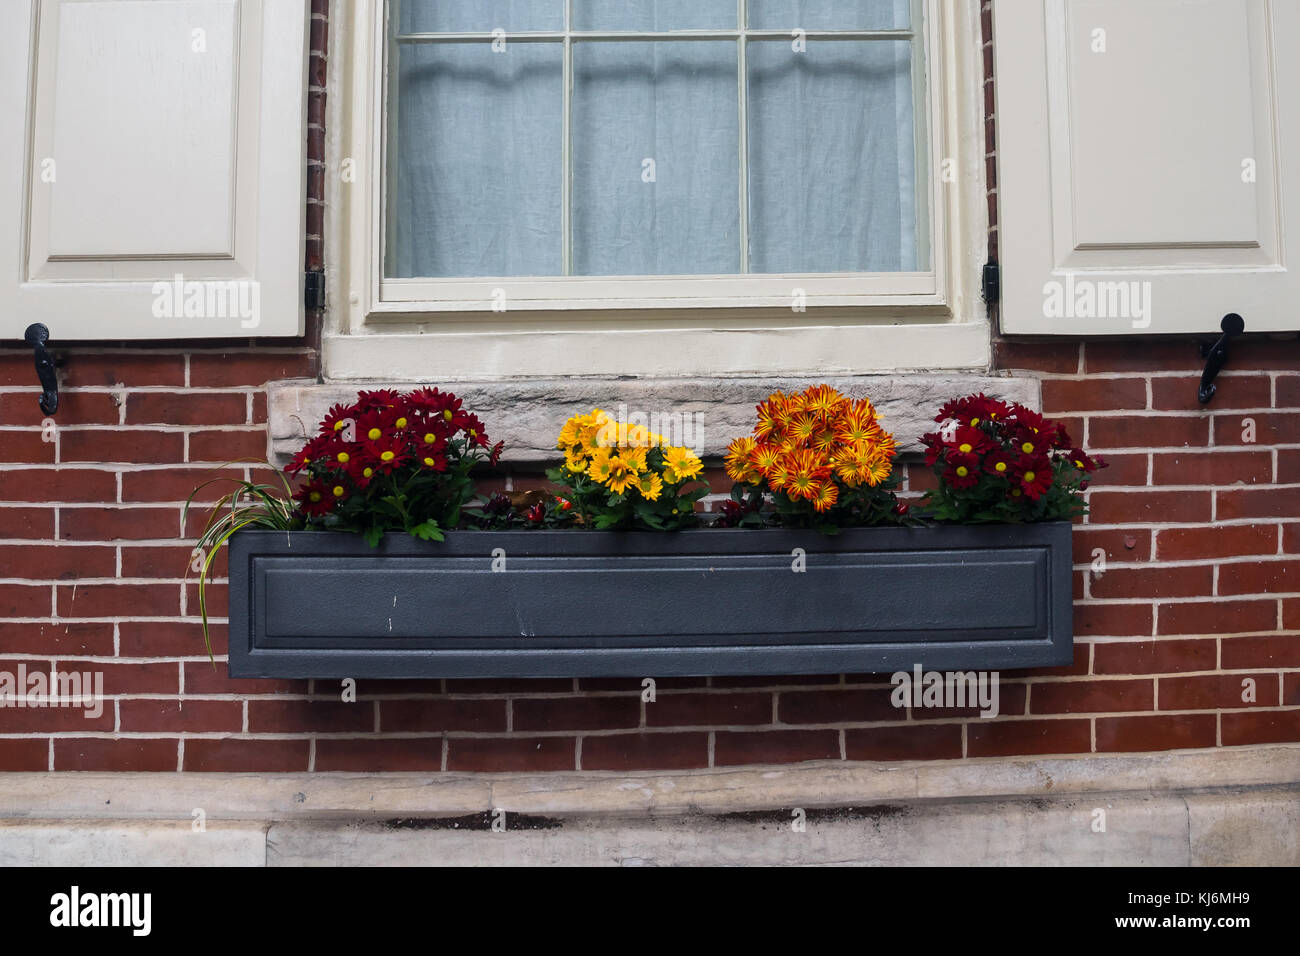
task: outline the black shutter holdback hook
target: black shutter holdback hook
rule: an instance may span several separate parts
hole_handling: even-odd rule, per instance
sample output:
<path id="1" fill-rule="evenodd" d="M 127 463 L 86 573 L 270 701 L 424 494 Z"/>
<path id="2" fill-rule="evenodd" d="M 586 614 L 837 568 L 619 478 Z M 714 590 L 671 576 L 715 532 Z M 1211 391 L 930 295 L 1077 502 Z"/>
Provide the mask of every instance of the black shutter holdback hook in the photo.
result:
<path id="1" fill-rule="evenodd" d="M 1202 343 L 1201 348 L 1202 357 L 1207 359 L 1206 367 L 1202 375 L 1198 389 L 1198 401 L 1202 404 L 1208 404 L 1218 388 L 1213 382 L 1216 376 L 1226 363 L 1228 356 L 1228 343 L 1231 338 L 1242 333 L 1244 329 L 1244 320 L 1236 313 L 1229 313 L 1222 318 L 1221 325 L 1222 335 L 1212 346 Z"/>
<path id="2" fill-rule="evenodd" d="M 35 368 L 43 391 L 39 401 L 39 407 L 45 415 L 54 415 L 58 408 L 59 401 L 57 380 L 54 362 L 45 347 L 49 338 L 49 330 L 44 324 L 34 323 L 25 329 L 24 338 L 26 343 L 34 349 Z"/>

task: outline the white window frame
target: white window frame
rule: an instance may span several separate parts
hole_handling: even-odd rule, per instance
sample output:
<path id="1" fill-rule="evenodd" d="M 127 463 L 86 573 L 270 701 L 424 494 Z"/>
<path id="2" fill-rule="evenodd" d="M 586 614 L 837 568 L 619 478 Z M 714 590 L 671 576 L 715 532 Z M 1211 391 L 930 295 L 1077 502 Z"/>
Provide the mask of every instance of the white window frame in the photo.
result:
<path id="1" fill-rule="evenodd" d="M 326 259 L 330 307 L 322 342 L 326 377 L 337 379 L 393 378 L 456 379 L 583 374 L 668 376 L 987 367 L 990 328 L 978 288 L 988 228 L 984 167 L 983 80 L 978 0 L 915 0 L 913 29 L 924 28 L 925 112 L 917 111 L 929 163 L 927 206 L 930 270 L 914 273 L 673 277 L 580 277 L 452 279 L 387 279 L 383 277 L 383 171 L 386 25 L 384 0 L 344 0 L 332 6 L 327 165 Z M 796 289 L 802 289 L 802 312 L 792 309 Z"/>

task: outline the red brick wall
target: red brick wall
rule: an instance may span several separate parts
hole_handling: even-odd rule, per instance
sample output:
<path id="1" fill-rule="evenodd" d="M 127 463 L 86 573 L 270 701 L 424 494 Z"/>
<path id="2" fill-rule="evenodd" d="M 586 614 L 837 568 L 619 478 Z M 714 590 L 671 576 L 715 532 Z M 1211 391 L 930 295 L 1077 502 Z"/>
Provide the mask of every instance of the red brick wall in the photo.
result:
<path id="1" fill-rule="evenodd" d="M 87 345 L 64 348 L 62 401 L 54 434 L 43 436 L 30 351 L 0 348 L 0 667 L 103 671 L 110 701 L 97 721 L 74 709 L 0 709 L 0 770 L 452 771 L 672 769 L 821 760 L 941 759 L 1212 747 L 1300 741 L 1300 342 L 1253 339 L 1236 347 L 1211 407 L 1201 408 L 1193 396 L 1201 362 L 1191 339 L 996 343 L 996 366 L 1043 376 L 1045 409 L 1113 463 L 1090 492 L 1094 513 L 1076 529 L 1076 660 L 1072 667 L 1003 674 L 1000 716 L 891 708 L 887 675 L 660 680 L 655 703 L 640 701 L 640 680 L 428 681 L 361 682 L 357 703 L 342 703 L 338 681 L 233 681 L 204 654 L 189 563 L 194 522 L 181 529 L 181 503 L 210 467 L 232 458 L 265 456 L 265 382 L 316 374 L 317 316 L 301 341 L 173 343 L 154 348 Z M 308 266 L 319 265 L 323 164 L 324 0 L 315 0 Z M 1243 678 L 1256 682 L 1256 702 L 1242 702 Z M 1091 574 L 1095 548 L 1105 552 L 1106 573 Z M 1241 441 L 1247 417 L 1255 421 L 1255 442 Z M 909 487 L 924 488 L 928 474 L 915 468 Z M 224 627 L 215 627 L 216 651 L 224 654 Z M 220 584 L 212 602 L 225 606 Z"/>

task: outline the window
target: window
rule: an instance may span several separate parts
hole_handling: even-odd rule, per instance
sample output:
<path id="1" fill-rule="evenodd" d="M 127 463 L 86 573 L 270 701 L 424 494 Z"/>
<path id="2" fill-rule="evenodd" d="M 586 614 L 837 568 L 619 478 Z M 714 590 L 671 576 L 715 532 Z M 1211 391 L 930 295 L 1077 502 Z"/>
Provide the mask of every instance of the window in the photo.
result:
<path id="1" fill-rule="evenodd" d="M 376 0 L 351 6 L 331 28 L 329 164 L 343 173 L 328 189 L 326 236 L 331 312 L 324 339 L 326 373 L 330 378 L 600 374 L 673 375 L 983 367 L 988 359 L 988 322 L 978 290 L 987 226 L 978 5 L 927 0 L 461 0 Z"/>
<path id="2" fill-rule="evenodd" d="M 738 0 L 535 0 L 531 3 L 399 0 L 389 14 L 385 278 L 855 274 L 915 272 L 927 262 L 924 146 L 924 55 L 908 0 L 793 2 Z"/>

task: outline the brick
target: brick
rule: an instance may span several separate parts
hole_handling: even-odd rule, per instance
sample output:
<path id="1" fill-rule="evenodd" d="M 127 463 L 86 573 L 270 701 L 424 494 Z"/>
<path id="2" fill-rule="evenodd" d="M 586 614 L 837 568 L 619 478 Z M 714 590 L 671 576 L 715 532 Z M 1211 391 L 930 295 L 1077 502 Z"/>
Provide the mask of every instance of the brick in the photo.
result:
<path id="1" fill-rule="evenodd" d="M 1151 552 L 1151 541 L 1153 532 L 1149 529 L 1130 529 L 1122 528 L 1094 529 L 1084 526 L 1075 528 L 1072 537 L 1072 563 L 1090 565 L 1094 560 L 1094 551 L 1099 548 L 1103 550 L 1107 562 L 1122 563 L 1147 560 Z"/>
<path id="2" fill-rule="evenodd" d="M 1225 446 L 1294 444 L 1300 436 L 1300 412 L 1253 412 L 1249 415 L 1237 414 L 1217 414 L 1213 416 L 1214 444 Z M 1243 436 L 1247 434 L 1245 418 L 1254 422 L 1254 443 L 1246 442 Z"/>
<path id="3" fill-rule="evenodd" d="M 1288 630 L 1300 630 L 1300 599 L 1282 599 L 1283 615 L 1283 629 Z"/>
<path id="4" fill-rule="evenodd" d="M 1153 630 L 1153 605 L 1140 603 L 1122 604 L 1085 604 L 1075 604 L 1074 613 L 1074 627 L 1076 635 L 1117 637 L 1126 636 L 1150 636 Z"/>
<path id="5" fill-rule="evenodd" d="M 0 507 L 0 539 L 52 539 L 54 535 L 54 510 L 50 508 L 20 507 Z"/>
<path id="6" fill-rule="evenodd" d="M 1002 341 L 994 341 L 994 367 L 1001 369 L 1021 369 L 1060 374 L 1076 374 L 1079 369 L 1080 347 L 1078 343 L 1066 342 L 1036 343 Z"/>
<path id="7" fill-rule="evenodd" d="M 1154 683 L 1151 679 L 1129 680 L 1092 680 L 1034 683 L 1030 695 L 1030 713 L 1037 714 L 1100 713 L 1154 710 Z"/>
<path id="8" fill-rule="evenodd" d="M 153 622 L 124 621 L 119 624 L 120 656 L 125 657 L 167 657 L 206 656 L 202 627 L 196 622 L 157 621 Z M 209 636 L 213 646 L 213 654 L 224 655 L 227 650 L 227 625 L 212 623 L 209 627 Z M 187 682 L 186 689 L 194 692 Z"/>
<path id="9" fill-rule="evenodd" d="M 574 681 L 569 678 L 542 678 L 520 679 L 498 678 L 466 678 L 462 679 L 447 679 L 446 684 L 446 692 L 450 694 L 517 695 L 539 693 L 571 692 L 574 688 Z"/>
<path id="10" fill-rule="evenodd" d="M 56 656 L 110 656 L 114 655 L 113 624 L 108 622 L 0 622 L 0 654 L 26 654 Z"/>
<path id="11" fill-rule="evenodd" d="M 1165 715 L 1098 718 L 1096 722 L 1096 748 L 1098 752 L 1145 752 L 1212 747 L 1216 745 L 1217 721 L 1215 714 L 1186 714 L 1174 716 Z"/>
<path id="12" fill-rule="evenodd" d="M 1300 408 L 1300 375 L 1279 375 L 1276 381 L 1276 408 Z"/>
<path id="13" fill-rule="evenodd" d="M 262 391 L 253 393 L 252 409 L 249 424 L 266 424 L 268 419 L 267 400 L 266 392 Z"/>
<path id="14" fill-rule="evenodd" d="M 116 573 L 116 555 L 113 547 L 75 547 L 51 545 L 12 545 L 0 549 L 0 578 L 24 578 L 34 580 L 76 580 L 88 578 L 114 577 Z"/>
<path id="15" fill-rule="evenodd" d="M 1216 514 L 1219 521 L 1249 518 L 1300 518 L 1300 488 L 1250 488 L 1242 489 L 1223 490 L 1216 492 Z"/>
<path id="16" fill-rule="evenodd" d="M 1300 369 L 1300 341 L 1294 338 L 1280 339 L 1257 337 L 1234 340 L 1232 347 L 1232 362 L 1234 370 L 1293 370 Z"/>
<path id="17" fill-rule="evenodd" d="M 507 728 L 506 702 L 502 700 L 449 699 L 445 698 L 424 700 L 386 700 L 380 703 L 380 731 L 387 733 L 468 731 L 473 732 L 505 732 Z"/>
<path id="18" fill-rule="evenodd" d="M 1232 408 L 1268 408 L 1271 403 L 1271 385 L 1268 375 L 1237 375 L 1221 373 L 1216 379 L 1217 390 L 1213 402 L 1215 409 Z M 1152 408 L 1158 410 L 1204 411 L 1197 398 L 1200 375 L 1194 375 L 1152 378 Z"/>
<path id="19" fill-rule="evenodd" d="M 763 693 L 686 693 L 682 694 L 659 694 L 655 702 L 647 702 L 645 706 L 646 721 L 649 726 L 730 726 L 768 724 L 772 722 L 773 708 L 772 695 Z"/>
<path id="20" fill-rule="evenodd" d="M 180 508 L 123 507 L 109 507 L 63 508 L 60 513 L 60 539 L 72 541 L 148 540 L 178 538 Z M 7 509 L 0 509 L 1 521 Z M 51 526 L 50 537 L 54 534 Z"/>
<path id="21" fill-rule="evenodd" d="M 42 734 L 112 732 L 115 724 L 114 705 L 112 700 L 93 702 L 89 708 L 83 705 L 50 707 L 18 707 L 6 706 L 0 713 L 3 717 L 3 732 L 8 733 L 38 733 Z M 83 680 L 80 685 L 80 693 L 93 692 L 93 681 L 89 689 Z M 16 667 L 9 662 L 4 663 L 5 670 L 16 671 Z M 28 664 L 29 675 L 36 664 Z M 60 667 L 59 674 L 69 673 L 66 669 Z M 42 669 L 48 675 L 48 665 L 42 665 Z"/>
<path id="22" fill-rule="evenodd" d="M 1276 452 L 1277 462 L 1275 481 L 1279 484 L 1295 484 L 1300 483 L 1300 449 L 1280 449 Z"/>
<path id="23" fill-rule="evenodd" d="M 1300 741 L 1300 709 L 1280 711 L 1265 711 L 1225 713 L 1221 715 L 1222 746 L 1238 746 L 1262 743 L 1283 743 Z"/>
<path id="24" fill-rule="evenodd" d="M 1276 625 L 1276 600 L 1250 601 L 1231 601 L 1217 600 L 1209 602 L 1194 602 L 1160 605 L 1157 610 L 1157 634 L 1209 634 L 1247 632 L 1267 630 Z"/>
<path id="25" fill-rule="evenodd" d="M 819 730 L 784 730 L 747 732 L 719 731 L 715 733 L 714 762 L 716 766 L 775 764 L 821 760 L 840 760 L 839 732 L 831 729 Z"/>
<path id="26" fill-rule="evenodd" d="M 180 612 L 180 596 L 178 586 L 173 584 L 71 584 L 58 586 L 58 614 L 62 617 L 112 617 L 116 616 L 145 617 L 177 616 Z"/>
<path id="27" fill-rule="evenodd" d="M 75 425 L 99 424 L 104 425 L 120 423 L 120 409 L 111 392 L 79 392 L 61 387 L 56 421 L 60 428 Z M 0 393 L 0 422 L 12 425 L 39 426 L 46 416 L 38 405 L 39 389 L 26 392 Z M 28 376 L 34 376 L 34 369 L 30 366 L 30 355 Z"/>
<path id="28" fill-rule="evenodd" d="M 1277 553 L 1277 526 L 1272 524 L 1253 524 L 1249 525 L 1215 525 L 1198 528 L 1179 528 L 1161 529 L 1156 532 L 1156 557 L 1162 561 L 1178 561 Z"/>
<path id="29" fill-rule="evenodd" d="M 1127 338 L 1105 341 L 1087 341 L 1084 347 L 1084 369 L 1087 374 L 1099 373 L 1188 370 L 1194 370 L 1199 374 L 1205 363 L 1194 340 L 1148 339 Z"/>
<path id="30" fill-rule="evenodd" d="M 206 606 L 210 614 L 220 614 L 222 609 L 228 608 L 228 585 L 221 583 L 215 583 L 209 579 L 204 591 Z M 186 607 L 189 614 L 201 617 L 197 575 L 184 585 L 186 596 Z"/>
<path id="31" fill-rule="evenodd" d="M 0 472 L 0 499 L 12 502 L 38 501 L 43 502 L 97 502 L 116 500 L 117 479 L 113 472 L 82 468 L 57 468 L 53 469 L 14 469 Z"/>
<path id="32" fill-rule="evenodd" d="M 571 737 L 451 737 L 447 743 L 447 769 L 451 771 L 474 772 L 530 772 L 567 771 L 576 769 L 576 739 Z"/>
<path id="33" fill-rule="evenodd" d="M 1282 702 L 1283 706 L 1300 706 L 1300 673 L 1289 673 L 1281 675 L 1283 679 Z"/>
<path id="34" fill-rule="evenodd" d="M 1226 486 L 1247 484 L 1266 484 L 1272 481 L 1273 473 L 1272 454 L 1266 451 L 1236 452 L 1217 449 L 1210 452 L 1194 453 L 1154 454 L 1152 462 L 1152 483 L 1156 485 L 1211 485 Z"/>
<path id="35" fill-rule="evenodd" d="M 960 724 L 936 724 L 922 726 L 904 725 L 849 729 L 845 731 L 847 760 L 874 761 L 885 761 L 931 759 L 954 759 L 962 756 L 962 734 Z"/>
<path id="36" fill-rule="evenodd" d="M 1042 384 L 1043 410 L 1050 415 L 1067 412 L 1135 410 L 1145 410 L 1147 406 L 1146 381 L 1141 378 L 1109 379 L 1102 381 L 1094 379 L 1069 380 L 1063 379 L 1045 379 Z"/>
<path id="37" fill-rule="evenodd" d="M 298 696 L 307 694 L 308 684 L 306 680 L 233 679 L 228 676 L 228 664 L 224 661 L 212 662 L 205 660 L 183 663 L 185 694 L 290 695 Z M 327 682 L 317 681 L 318 693 L 321 686 Z M 205 653 L 200 647 L 199 653 Z"/>
<path id="38" fill-rule="evenodd" d="M 49 743 L 44 739 L 0 738 L 0 771 L 6 772 L 19 771 L 45 771 L 49 769 Z"/>
<path id="39" fill-rule="evenodd" d="M 135 695 L 175 695 L 179 693 L 180 669 L 176 662 L 120 663 L 98 659 L 59 659 L 58 666 L 62 671 L 103 672 L 103 693 L 110 696 Z"/>
<path id="40" fill-rule="evenodd" d="M 178 745 L 176 739 L 141 739 L 77 738 L 55 738 L 53 769 L 61 770 L 112 772 L 175 771 L 178 763 L 177 751 Z"/>
<path id="41" fill-rule="evenodd" d="M 236 732 L 242 730 L 243 708 L 241 701 L 127 699 L 119 702 L 121 732 L 191 733 Z"/>
<path id="42" fill-rule="evenodd" d="M 1159 678 L 1159 710 L 1190 710 L 1235 709 L 1277 706 L 1280 699 L 1280 682 L 1277 673 L 1249 673 L 1222 674 Z M 1247 689 L 1242 683 L 1250 678 L 1255 682 L 1254 692 L 1256 700 L 1252 703 L 1242 699 Z"/>
<path id="43" fill-rule="evenodd" d="M 1026 684 L 1013 682 L 999 674 L 998 686 L 997 715 L 1013 715 L 1022 714 L 1026 712 L 1027 689 Z M 978 704 L 977 696 L 973 703 L 968 696 L 969 707 L 945 707 L 913 706 L 911 710 L 912 718 L 917 721 L 964 719 L 980 718 L 982 708 Z"/>
<path id="44" fill-rule="evenodd" d="M 1198 566 L 1130 568 L 1112 568 L 1102 575 L 1093 575 L 1090 587 L 1092 597 L 1103 599 L 1158 597 L 1190 597 L 1211 595 L 1213 585 L 1213 568 L 1210 564 Z"/>
<path id="45" fill-rule="evenodd" d="M 1125 486 L 1146 486 L 1148 482 L 1148 453 L 1137 454 L 1109 454 L 1105 456 L 1106 466 L 1095 473 L 1090 482 L 1091 487 Z"/>
<path id="46" fill-rule="evenodd" d="M 778 722 L 789 724 L 822 723 L 841 723 L 900 720 L 906 713 L 892 704 L 890 689 L 852 689 L 848 690 L 826 690 L 799 692 L 781 692 L 778 696 Z"/>
<path id="47" fill-rule="evenodd" d="M 967 724 L 967 756 L 972 757 L 1080 753 L 1091 752 L 1091 734 L 1090 721 L 1086 719 L 996 720 L 974 721 Z"/>
<path id="48" fill-rule="evenodd" d="M 188 462 L 209 462 L 213 464 L 223 464 L 230 461 L 252 459 L 260 462 L 267 459 L 267 435 L 265 429 L 248 429 L 193 432 L 190 436 Z"/>
<path id="49" fill-rule="evenodd" d="M 938 477 L 933 470 L 920 464 L 914 463 L 907 466 L 907 486 L 909 490 L 927 491 L 936 489 L 939 483 Z"/>
<path id="50" fill-rule="evenodd" d="M 1089 673 L 1092 644 L 1076 642 L 1073 649 L 1073 661 L 1068 665 L 1028 668 L 1009 669 L 1003 673 L 1009 678 L 1017 678 L 1041 676 L 1048 677 L 1084 676 Z"/>
<path id="51" fill-rule="evenodd" d="M 232 353 L 216 352 L 194 353 L 190 360 L 190 387 L 227 387 L 260 386 L 274 380 L 314 377 L 311 353 L 307 351 L 276 353 L 259 350 L 255 352 L 240 352 Z"/>
<path id="52" fill-rule="evenodd" d="M 372 732 L 375 726 L 375 708 L 373 702 L 363 701 L 348 703 L 338 700 L 249 700 L 248 705 L 248 727 L 250 733 L 317 733 Z"/>
<path id="53" fill-rule="evenodd" d="M 1088 422 L 1088 433 L 1089 450 L 1137 447 L 1176 447 L 1191 446 L 1202 447 L 1208 444 L 1209 428 L 1207 418 L 1188 415 L 1143 415 L 1139 416 L 1090 416 Z"/>
<path id="54" fill-rule="evenodd" d="M 200 573 L 191 566 L 196 559 L 191 542 L 172 546 L 152 544 L 145 546 L 122 546 L 122 578 L 188 579 L 196 583 Z M 228 549 L 223 547 L 214 556 L 208 572 L 209 580 L 226 577 L 228 570 Z"/>
<path id="55" fill-rule="evenodd" d="M 1205 491 L 1100 491 L 1091 492 L 1089 500 L 1090 524 L 1121 524 L 1133 522 L 1192 523 L 1208 523 L 1211 519 L 1211 492 Z"/>
<path id="56" fill-rule="evenodd" d="M 60 370 L 64 387 L 103 387 L 184 386 L 184 354 L 146 354 L 122 352 L 89 353 L 78 349 L 65 353 Z"/>
<path id="57" fill-rule="evenodd" d="M 193 393 L 133 392 L 128 394 L 126 424 L 216 425 L 247 424 L 247 399 L 245 393 Z"/>
<path id="58" fill-rule="evenodd" d="M 362 679 L 357 682 L 357 690 L 358 698 L 373 698 L 383 696 L 419 696 L 426 699 L 432 696 L 441 696 L 442 680 L 436 679 Z M 336 686 L 333 682 L 325 682 L 325 685 Z"/>
<path id="59" fill-rule="evenodd" d="M 1300 635 L 1287 635 L 1265 634 L 1221 639 L 1221 657 L 1223 670 L 1231 670 L 1276 667 L 1300 668 Z"/>
<path id="60" fill-rule="evenodd" d="M 1300 591 L 1300 560 L 1268 560 L 1240 562 L 1220 565 L 1219 572 L 1218 593 L 1224 595 L 1263 594 Z"/>
<path id="61" fill-rule="evenodd" d="M 239 468 L 217 468 L 205 467 L 179 468 L 128 472 L 122 477 L 122 498 L 124 502 L 154 502 L 169 501 L 183 503 L 193 494 L 195 503 L 213 503 L 238 488 L 236 482 L 243 480 L 243 470 Z"/>
<path id="62" fill-rule="evenodd" d="M 308 740 L 227 738 L 221 739 L 199 738 L 185 740 L 183 770 L 191 771 L 265 773 L 272 772 L 307 772 L 310 744 Z"/>
<path id="63" fill-rule="evenodd" d="M 0 461 L 13 463 L 36 464 L 54 464 L 56 444 L 52 441 L 45 441 L 41 429 L 24 430 L 2 429 L 0 433 Z"/>
<path id="64" fill-rule="evenodd" d="M 555 698 L 516 699 L 513 703 L 513 727 L 516 732 L 533 731 L 596 730 L 633 728 L 640 724 L 640 695 Z"/>
<path id="65" fill-rule="evenodd" d="M 1094 644 L 1093 673 L 1100 675 L 1123 674 L 1162 674 L 1215 669 L 1217 662 L 1217 642 L 1212 639 L 1102 642 Z"/>
<path id="66" fill-rule="evenodd" d="M 53 602 L 51 597 L 52 587 L 46 584 L 23 585 L 19 584 L 0 584 L 0 618 L 19 617 L 52 617 Z"/>
<path id="67" fill-rule="evenodd" d="M 643 691 L 642 678 L 590 677 L 578 679 L 578 688 L 582 691 L 596 691 L 633 693 L 639 696 Z M 704 677 L 658 677 L 654 679 L 656 691 L 706 688 L 708 679 Z"/>
<path id="68" fill-rule="evenodd" d="M 153 430 L 65 430 L 60 433 L 60 457 L 63 462 L 143 463 L 167 463 L 180 461 L 183 457 L 184 439 L 182 433 Z"/>
<path id="69" fill-rule="evenodd" d="M 372 737 L 348 738 L 320 738 L 316 743 L 315 768 L 316 772 L 359 772 L 370 773 L 432 771 L 440 771 L 442 756 L 442 738 L 434 737 L 379 739 Z"/>

